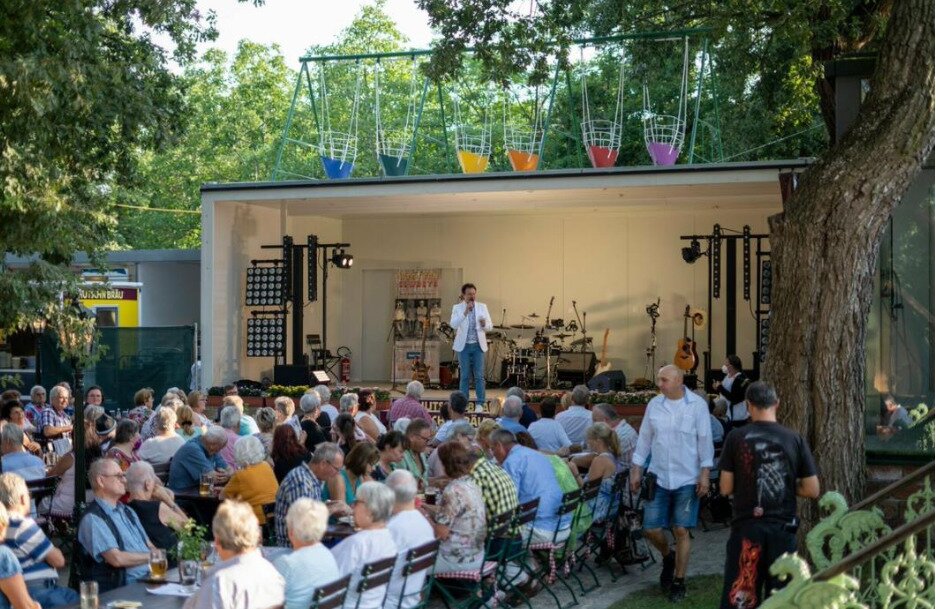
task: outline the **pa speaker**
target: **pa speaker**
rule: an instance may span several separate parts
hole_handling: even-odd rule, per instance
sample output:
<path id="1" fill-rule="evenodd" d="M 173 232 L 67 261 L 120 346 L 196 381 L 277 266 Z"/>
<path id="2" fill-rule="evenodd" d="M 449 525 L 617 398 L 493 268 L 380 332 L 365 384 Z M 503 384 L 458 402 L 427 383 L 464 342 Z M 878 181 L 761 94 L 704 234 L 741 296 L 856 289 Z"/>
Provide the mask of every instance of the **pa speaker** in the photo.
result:
<path id="1" fill-rule="evenodd" d="M 278 385 L 290 386 L 309 385 L 310 383 L 309 368 L 305 365 L 276 365 L 274 368 L 274 383 Z"/>
<path id="2" fill-rule="evenodd" d="M 626 384 L 625 374 L 620 370 L 610 370 L 595 376 L 587 383 L 590 390 L 597 391 L 600 393 L 606 393 L 612 391 L 623 391 Z"/>
<path id="3" fill-rule="evenodd" d="M 576 384 L 582 383 L 593 375 L 596 365 L 596 357 L 594 352 L 569 351 L 560 353 L 556 366 L 558 379 Z"/>

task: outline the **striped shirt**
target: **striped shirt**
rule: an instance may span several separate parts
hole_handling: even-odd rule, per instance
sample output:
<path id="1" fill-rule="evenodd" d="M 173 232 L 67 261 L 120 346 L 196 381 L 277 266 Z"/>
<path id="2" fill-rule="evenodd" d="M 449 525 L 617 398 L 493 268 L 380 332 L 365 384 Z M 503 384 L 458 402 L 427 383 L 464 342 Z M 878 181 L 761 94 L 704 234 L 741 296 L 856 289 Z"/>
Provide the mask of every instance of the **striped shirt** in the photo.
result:
<path id="1" fill-rule="evenodd" d="M 14 554 L 22 567 L 24 579 L 29 582 L 52 580 L 58 581 L 58 572 L 44 560 L 48 553 L 53 549 L 53 545 L 33 519 L 29 517 L 20 517 L 11 515 L 4 543 Z"/>

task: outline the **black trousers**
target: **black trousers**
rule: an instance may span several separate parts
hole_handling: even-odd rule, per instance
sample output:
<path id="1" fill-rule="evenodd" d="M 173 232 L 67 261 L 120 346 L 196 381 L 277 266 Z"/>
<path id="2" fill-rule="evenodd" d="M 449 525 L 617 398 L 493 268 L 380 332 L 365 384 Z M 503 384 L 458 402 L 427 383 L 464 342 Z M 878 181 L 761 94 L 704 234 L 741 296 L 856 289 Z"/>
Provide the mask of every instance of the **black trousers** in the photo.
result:
<path id="1" fill-rule="evenodd" d="M 769 567 L 783 553 L 796 551 L 796 532 L 783 522 L 750 519 L 733 525 L 731 535 L 727 543 L 727 552 L 724 575 L 724 586 L 720 609 L 752 609 L 762 603 L 770 591 L 782 587 L 781 582 L 769 574 Z"/>

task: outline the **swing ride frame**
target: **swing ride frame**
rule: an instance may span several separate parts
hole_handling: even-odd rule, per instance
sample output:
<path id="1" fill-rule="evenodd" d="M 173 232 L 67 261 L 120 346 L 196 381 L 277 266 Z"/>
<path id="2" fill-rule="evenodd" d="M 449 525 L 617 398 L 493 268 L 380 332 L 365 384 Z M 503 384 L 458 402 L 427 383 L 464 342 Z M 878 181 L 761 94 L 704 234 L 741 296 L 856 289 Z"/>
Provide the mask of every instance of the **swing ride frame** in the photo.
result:
<path id="1" fill-rule="evenodd" d="M 432 48 L 402 51 L 340 55 L 307 55 L 300 58 L 301 63 L 286 119 L 277 149 L 270 181 L 289 180 L 317 180 L 318 178 L 289 171 L 281 167 L 286 147 L 290 144 L 318 150 L 317 144 L 291 137 L 290 132 L 300 101 L 300 95 L 305 87 L 316 130 L 321 131 L 320 111 L 313 84 L 310 65 L 332 63 L 358 63 L 369 60 L 415 59 L 433 54 Z M 713 131 L 717 161 L 723 156 L 718 120 L 718 105 L 716 91 L 716 74 L 709 53 L 708 37 L 712 28 L 690 28 L 678 30 L 637 32 L 588 38 L 573 39 L 570 44 L 582 46 L 599 46 L 630 40 L 662 41 L 701 37 L 701 62 L 695 84 L 696 94 L 693 111 L 693 119 L 689 140 L 688 163 L 693 164 L 702 95 L 706 77 L 706 64 L 708 64 L 708 78 L 714 104 L 715 124 Z M 539 166 L 542 166 L 544 152 L 549 135 L 558 82 L 562 71 L 557 63 L 551 81 L 542 135 L 538 144 Z M 446 117 L 443 83 L 435 82 L 440 110 L 441 137 L 432 139 L 443 143 L 448 170 L 458 165 L 451 148 Z M 576 107 L 569 70 L 564 70 L 571 125 L 570 133 L 563 134 L 584 146 L 584 138 L 577 124 Z M 430 85 L 428 77 L 424 78 L 409 149 L 410 160 L 415 156 L 420 126 Z M 580 166 L 582 162 L 581 146 L 577 146 L 577 152 Z M 404 175 L 408 175 L 412 161 L 407 164 Z M 476 49 L 468 48 L 465 53 L 473 53 Z"/>

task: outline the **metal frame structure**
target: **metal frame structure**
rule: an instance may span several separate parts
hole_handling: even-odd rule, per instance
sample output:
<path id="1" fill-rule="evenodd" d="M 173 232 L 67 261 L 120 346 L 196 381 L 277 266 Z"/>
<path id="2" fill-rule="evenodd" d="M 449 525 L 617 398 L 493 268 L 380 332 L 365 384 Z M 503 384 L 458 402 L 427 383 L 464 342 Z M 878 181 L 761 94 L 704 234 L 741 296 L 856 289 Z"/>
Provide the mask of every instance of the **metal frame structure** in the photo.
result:
<path id="1" fill-rule="evenodd" d="M 317 129 L 321 126 L 320 103 L 316 99 L 311 73 L 310 64 L 346 62 L 358 64 L 368 60 L 379 62 L 388 59 L 415 58 L 431 55 L 434 51 L 429 49 L 342 55 L 308 55 L 300 58 L 301 63 L 286 120 L 276 154 L 270 181 L 294 179 L 313 180 L 318 178 L 289 171 L 282 167 L 284 153 L 288 144 L 292 144 L 315 149 L 316 145 L 289 135 L 298 107 L 300 94 L 305 85 L 309 106 Z M 718 113 L 713 65 L 709 57 L 708 36 L 712 28 L 692 28 L 683 30 L 639 32 L 588 38 L 573 39 L 570 44 L 598 46 L 632 40 L 664 40 L 688 37 L 702 37 L 702 63 L 698 73 L 693 123 L 691 130 L 688 163 L 693 163 L 706 64 L 709 63 L 709 75 L 715 107 L 715 125 L 714 129 L 719 158 L 721 158 L 721 143 L 718 126 Z M 538 147 L 539 160 L 538 168 L 543 168 L 543 156 L 547 143 L 560 73 L 560 68 L 557 63 L 552 79 L 543 126 L 544 132 Z M 449 125 L 446 119 L 445 100 L 442 82 L 436 82 L 436 89 L 440 110 L 441 142 L 445 150 L 446 164 L 450 170 L 457 165 L 449 139 Z M 565 71 L 567 93 L 569 97 L 571 132 L 567 135 L 583 145 L 582 135 L 576 123 L 575 103 L 570 73 Z M 426 77 L 422 89 L 410 147 L 411 160 L 415 154 L 417 139 L 430 83 Z M 404 175 L 408 175 L 412 162 L 410 162 Z M 582 157 L 580 149 L 577 154 L 581 165 Z M 465 53 L 473 53 L 476 49 L 468 48 Z"/>

